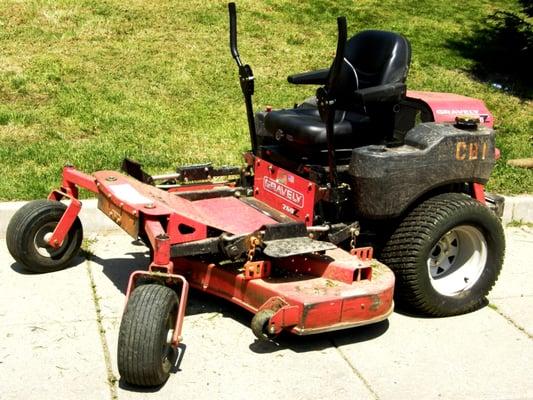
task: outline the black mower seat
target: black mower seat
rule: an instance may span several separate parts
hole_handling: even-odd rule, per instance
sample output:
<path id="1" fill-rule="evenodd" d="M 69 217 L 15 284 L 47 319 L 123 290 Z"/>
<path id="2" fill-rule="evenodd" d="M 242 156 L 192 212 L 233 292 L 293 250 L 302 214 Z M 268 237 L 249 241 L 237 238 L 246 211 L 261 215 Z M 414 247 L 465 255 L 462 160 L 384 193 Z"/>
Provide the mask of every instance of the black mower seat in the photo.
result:
<path id="1" fill-rule="evenodd" d="M 405 82 L 409 68 L 411 52 L 410 45 L 406 38 L 399 34 L 393 32 L 374 30 L 359 32 L 346 43 L 340 79 L 342 89 L 337 98 L 336 122 L 334 127 L 335 147 L 341 148 L 359 143 L 378 143 L 386 137 L 392 135 L 394 126 L 394 107 L 405 95 Z M 285 143 L 295 151 L 318 150 L 326 148 L 326 127 L 320 117 L 317 108 L 301 106 L 296 108 L 272 111 L 265 115 L 264 122 L 266 131 L 280 142 Z M 288 81 L 295 84 L 327 85 L 330 70 L 324 69 L 290 76 Z"/>
<path id="2" fill-rule="evenodd" d="M 326 136 L 326 128 L 316 108 L 303 108 L 299 108 L 287 109 L 272 111 L 265 115 L 265 128 L 279 140 L 289 142 L 293 145 L 301 145 L 313 148 L 323 148 L 327 145 Z M 363 115 L 350 112 L 337 111 L 336 115 L 334 128 L 335 132 L 335 143 L 337 147 L 351 146 L 353 139 L 353 132 L 362 130 L 369 124 L 370 120 L 368 116 Z M 346 117 L 349 113 L 349 119 Z"/>

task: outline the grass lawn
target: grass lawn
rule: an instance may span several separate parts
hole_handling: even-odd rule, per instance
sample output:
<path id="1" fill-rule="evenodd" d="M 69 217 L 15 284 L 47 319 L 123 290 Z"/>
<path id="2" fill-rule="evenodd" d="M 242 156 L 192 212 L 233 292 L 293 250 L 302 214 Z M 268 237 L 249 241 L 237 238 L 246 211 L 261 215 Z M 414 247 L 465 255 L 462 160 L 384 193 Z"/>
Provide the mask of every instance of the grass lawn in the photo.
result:
<path id="1" fill-rule="evenodd" d="M 236 68 L 228 50 L 227 15 L 226 1 L 72 0 L 29 1 L 3 0 L 0 9 L 0 200 L 41 198 L 58 184 L 61 167 L 68 162 L 87 172 L 102 169 L 118 169 L 124 155 L 137 159 L 152 173 L 167 171 L 177 164 L 208 161 L 218 164 L 241 164 L 240 154 L 249 147 L 244 107 L 238 83 Z M 475 26 L 498 8 L 519 9 L 516 0 L 441 1 L 437 0 L 315 0 L 298 2 L 286 0 L 238 0 L 239 24 L 239 47 L 244 60 L 252 65 L 256 78 L 255 107 L 288 106 L 314 92 L 314 88 L 290 86 L 286 81 L 287 74 L 329 66 L 336 44 L 336 15 L 347 15 L 350 35 L 362 29 L 373 28 L 400 31 L 412 42 L 413 58 L 408 84 L 411 89 L 452 92 L 483 99 L 496 116 L 497 144 L 503 152 L 489 185 L 489 189 L 504 193 L 533 192 L 533 171 L 509 167 L 505 163 L 506 159 L 533 157 L 533 103 L 474 79 L 468 71 L 474 61 L 463 58 L 448 43 L 471 34 Z"/>

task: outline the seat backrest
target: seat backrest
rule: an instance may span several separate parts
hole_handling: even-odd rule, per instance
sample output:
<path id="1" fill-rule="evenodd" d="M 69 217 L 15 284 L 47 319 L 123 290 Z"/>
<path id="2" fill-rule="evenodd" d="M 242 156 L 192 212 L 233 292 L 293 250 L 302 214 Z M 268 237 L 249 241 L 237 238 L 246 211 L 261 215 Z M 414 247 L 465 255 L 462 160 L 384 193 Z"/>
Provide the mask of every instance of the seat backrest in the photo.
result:
<path id="1" fill-rule="evenodd" d="M 403 36 L 393 32 L 374 30 L 369 30 L 358 33 L 347 41 L 345 52 L 345 60 L 341 73 L 341 87 L 346 88 L 347 92 L 360 89 L 392 83 L 405 82 L 409 68 L 411 56 L 411 48 L 407 39 Z"/>

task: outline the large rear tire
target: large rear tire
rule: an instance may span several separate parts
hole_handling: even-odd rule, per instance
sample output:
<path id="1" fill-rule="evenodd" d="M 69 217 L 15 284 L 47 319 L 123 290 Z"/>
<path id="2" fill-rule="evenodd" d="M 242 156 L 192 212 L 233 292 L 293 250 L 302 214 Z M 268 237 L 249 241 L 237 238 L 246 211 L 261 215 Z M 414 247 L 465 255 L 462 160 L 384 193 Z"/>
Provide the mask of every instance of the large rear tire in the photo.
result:
<path id="1" fill-rule="evenodd" d="M 387 242 L 381 253 L 381 260 L 393 270 L 396 276 L 395 299 L 399 305 L 426 315 L 440 317 L 465 313 L 479 308 L 498 278 L 503 262 L 505 246 L 504 232 L 500 222 L 495 214 L 479 202 L 463 194 L 447 193 L 426 200 L 409 213 L 399 225 Z"/>
<path id="2" fill-rule="evenodd" d="M 118 347 L 118 367 L 121 377 L 129 384 L 140 386 L 157 386 L 162 384 L 168 379 L 174 354 L 170 341 L 176 321 L 178 309 L 178 298 L 176 293 L 171 289 L 165 286 L 156 284 L 147 284 L 138 287 L 133 291 L 129 299 L 120 325 Z"/>
<path id="3" fill-rule="evenodd" d="M 6 233 L 6 240 L 8 249 L 13 258 L 27 269 L 33 272 L 41 273 L 55 271 L 67 267 L 79 251 L 83 237 L 82 224 L 77 216 L 76 219 L 59 248 L 54 248 L 48 244 L 47 240 L 54 230 L 66 209 L 66 205 L 58 201 L 44 200 L 36 200 L 26 204 L 17 211 L 10 220 Z"/>

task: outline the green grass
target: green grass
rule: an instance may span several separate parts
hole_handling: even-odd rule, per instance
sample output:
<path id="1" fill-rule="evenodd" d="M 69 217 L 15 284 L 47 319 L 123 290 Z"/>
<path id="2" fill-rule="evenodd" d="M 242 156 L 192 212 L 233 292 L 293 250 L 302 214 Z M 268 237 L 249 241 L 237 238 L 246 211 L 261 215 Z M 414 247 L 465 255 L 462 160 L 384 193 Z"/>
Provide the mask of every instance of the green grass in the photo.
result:
<path id="1" fill-rule="evenodd" d="M 527 222 L 522 221 L 524 220 L 513 220 L 506 225 L 508 227 L 526 227 L 533 228 L 533 223 Z"/>
<path id="2" fill-rule="evenodd" d="M 62 164 L 71 163 L 88 172 L 100 169 L 118 169 L 122 158 L 127 155 L 140 161 L 153 173 L 166 171 L 178 164 L 211 160 L 217 164 L 240 164 L 240 153 L 249 148 L 244 108 L 234 65 L 228 50 L 226 1 L 105 1 L 85 0 L 26 1 L 4 0 L 0 9 L 0 188 L 0 200 L 10 200 L 43 197 L 58 184 Z M 514 0 L 441 1 L 437 0 L 387 0 L 331 1 L 247 0 L 238 2 L 240 51 L 245 61 L 253 65 L 256 78 L 255 107 L 288 106 L 314 92 L 314 87 L 299 88 L 286 83 L 287 74 L 328 66 L 335 49 L 336 35 L 335 16 L 347 15 L 350 35 L 367 28 L 389 29 L 401 32 L 412 42 L 413 58 L 408 84 L 411 89 L 453 92 L 483 99 L 496 116 L 498 133 L 497 142 L 503 153 L 490 182 L 490 189 L 505 193 L 533 192 L 533 171 L 505 166 L 506 159 L 533 157 L 533 104 L 476 80 L 467 72 L 473 64 L 447 45 L 448 41 L 470 35 L 474 26 L 498 8 L 519 9 Z"/>

